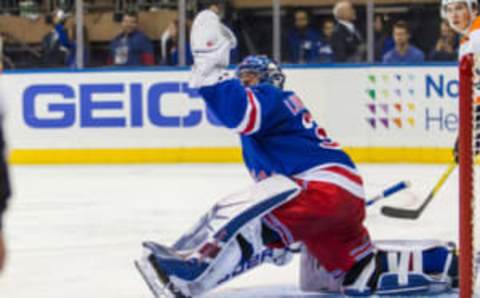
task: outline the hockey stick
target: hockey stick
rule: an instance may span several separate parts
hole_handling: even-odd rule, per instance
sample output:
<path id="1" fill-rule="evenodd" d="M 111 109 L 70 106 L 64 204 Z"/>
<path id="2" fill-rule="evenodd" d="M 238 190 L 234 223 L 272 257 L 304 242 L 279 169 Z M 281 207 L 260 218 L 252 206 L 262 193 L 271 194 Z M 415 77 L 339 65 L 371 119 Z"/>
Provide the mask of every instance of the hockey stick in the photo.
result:
<path id="1" fill-rule="evenodd" d="M 366 201 L 366 206 L 370 206 L 378 201 L 388 197 L 396 193 L 409 187 L 411 182 L 407 181 L 401 181 L 387 188 L 381 192 L 381 193 Z"/>
<path id="2" fill-rule="evenodd" d="M 424 210 L 440 189 L 446 181 L 447 179 L 457 166 L 457 163 L 451 163 L 446 170 L 442 175 L 439 180 L 428 195 L 427 197 L 419 207 L 415 209 L 410 209 L 400 208 L 388 206 L 382 206 L 381 213 L 387 216 L 396 218 L 411 219 L 417 219 L 422 214 Z"/>

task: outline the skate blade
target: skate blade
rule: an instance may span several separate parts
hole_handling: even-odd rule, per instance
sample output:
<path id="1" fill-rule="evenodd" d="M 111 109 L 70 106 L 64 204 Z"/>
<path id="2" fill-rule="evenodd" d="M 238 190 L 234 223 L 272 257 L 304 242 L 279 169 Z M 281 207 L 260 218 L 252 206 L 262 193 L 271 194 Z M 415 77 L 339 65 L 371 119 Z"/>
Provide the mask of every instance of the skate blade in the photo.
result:
<path id="1" fill-rule="evenodd" d="M 167 289 L 165 285 L 161 283 L 157 276 L 157 274 L 151 265 L 147 260 L 137 260 L 133 263 L 138 271 L 151 291 L 155 298 L 175 298 L 175 296 Z"/>

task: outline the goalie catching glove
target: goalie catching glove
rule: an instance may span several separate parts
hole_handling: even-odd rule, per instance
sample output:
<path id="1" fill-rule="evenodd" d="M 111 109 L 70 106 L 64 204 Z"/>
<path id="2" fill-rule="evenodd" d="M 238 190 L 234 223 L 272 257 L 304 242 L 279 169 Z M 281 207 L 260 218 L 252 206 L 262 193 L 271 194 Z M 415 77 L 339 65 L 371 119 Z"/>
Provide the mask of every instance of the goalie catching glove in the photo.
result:
<path id="1" fill-rule="evenodd" d="M 217 14 L 210 10 L 205 10 L 198 14 L 193 23 L 190 38 L 191 45 L 194 63 L 190 80 L 190 87 L 194 88 L 198 88 L 211 85 L 217 83 L 222 76 L 225 69 L 229 64 L 230 51 L 237 46 L 237 41 L 233 33 L 225 25 L 221 23 L 220 19 Z"/>

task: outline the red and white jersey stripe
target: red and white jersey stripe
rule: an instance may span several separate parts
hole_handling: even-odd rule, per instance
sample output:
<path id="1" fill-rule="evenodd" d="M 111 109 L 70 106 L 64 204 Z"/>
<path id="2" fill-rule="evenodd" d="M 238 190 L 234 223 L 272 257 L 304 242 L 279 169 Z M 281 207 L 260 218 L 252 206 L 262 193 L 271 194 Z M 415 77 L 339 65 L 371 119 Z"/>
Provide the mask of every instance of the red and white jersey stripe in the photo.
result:
<path id="1" fill-rule="evenodd" d="M 247 107 L 243 118 L 239 125 L 235 128 L 233 130 L 239 133 L 247 135 L 253 134 L 259 130 L 261 125 L 261 106 L 257 98 L 254 93 L 250 88 L 246 88 L 247 100 Z"/>
<path id="2" fill-rule="evenodd" d="M 365 199 L 365 195 L 363 186 L 363 182 L 361 176 L 358 171 L 352 168 L 346 166 L 342 164 L 334 163 L 328 163 L 315 167 L 311 168 L 301 173 L 293 176 L 296 179 L 307 181 L 313 181 L 326 182 L 334 184 L 346 190 L 355 196 L 361 199 Z"/>

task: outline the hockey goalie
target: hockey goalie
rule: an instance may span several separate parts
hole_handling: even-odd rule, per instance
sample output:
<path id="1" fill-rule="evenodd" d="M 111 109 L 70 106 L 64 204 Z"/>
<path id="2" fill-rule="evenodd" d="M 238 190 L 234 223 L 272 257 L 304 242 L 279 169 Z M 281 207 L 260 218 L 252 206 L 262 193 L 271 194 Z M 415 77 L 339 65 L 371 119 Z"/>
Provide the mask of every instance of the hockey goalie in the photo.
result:
<path id="1" fill-rule="evenodd" d="M 194 60 L 190 85 L 198 89 L 208 107 L 226 127 L 240 135 L 244 162 L 255 181 L 252 186 L 220 200 L 190 230 L 169 246 L 151 242 L 144 242 L 144 256 L 135 263 L 156 297 L 191 297 L 201 295 L 264 263 L 281 266 L 287 263 L 296 252 L 301 254 L 299 285 L 302 291 L 333 293 L 358 296 L 408 294 L 436 294 L 448 291 L 457 284 L 457 260 L 454 244 L 437 241 L 389 241 L 373 243 L 363 222 L 365 217 L 365 201 L 362 179 L 350 157 L 318 126 L 301 100 L 294 92 L 283 90 L 285 76 L 277 64 L 265 56 L 248 56 L 238 66 L 232 79 L 223 74 L 229 62 L 229 53 L 236 45 L 236 39 L 230 30 L 221 23 L 216 5 L 197 14 L 193 23 L 190 37 Z"/>

